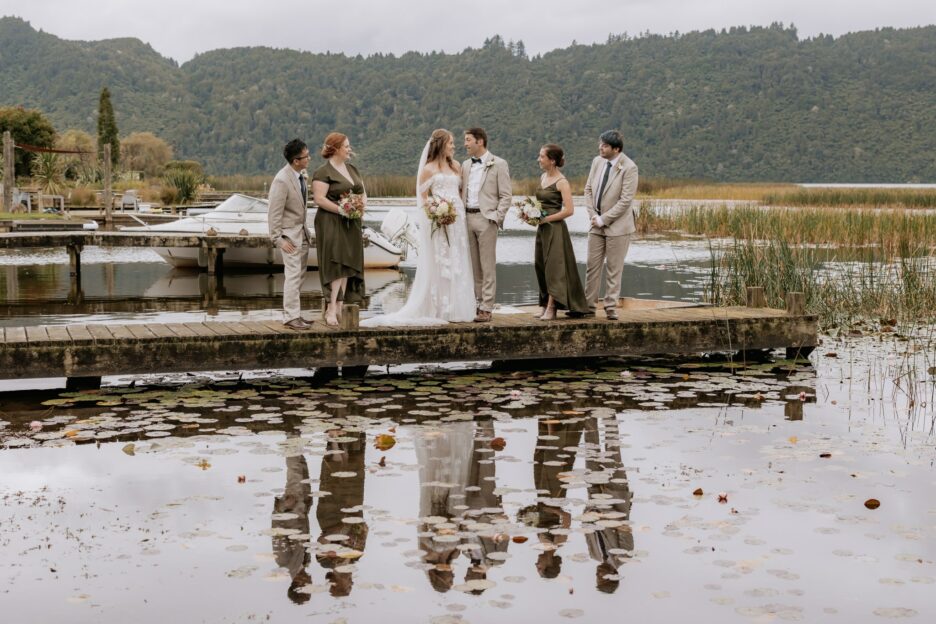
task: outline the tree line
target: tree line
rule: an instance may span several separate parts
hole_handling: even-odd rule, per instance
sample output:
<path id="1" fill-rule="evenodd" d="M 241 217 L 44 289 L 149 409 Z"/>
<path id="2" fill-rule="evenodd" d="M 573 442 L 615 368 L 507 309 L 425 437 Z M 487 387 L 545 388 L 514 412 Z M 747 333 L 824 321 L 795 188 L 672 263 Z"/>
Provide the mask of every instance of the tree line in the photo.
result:
<path id="1" fill-rule="evenodd" d="M 339 130 L 351 136 L 361 168 L 369 174 L 414 175 L 418 153 L 433 127 L 448 127 L 457 133 L 476 124 L 489 130 L 492 151 L 509 160 L 514 176 L 534 176 L 538 146 L 557 141 L 567 150 L 567 175 L 586 173 L 601 131 L 618 127 L 626 137 L 625 151 L 647 175 L 727 181 L 926 182 L 936 180 L 936 27 L 879 30 L 800 39 L 795 28 L 777 25 L 661 35 L 612 34 L 604 44 L 570 46 L 530 57 L 522 42 L 506 42 L 497 35 L 459 53 L 374 54 L 368 57 L 309 53 L 259 47 L 209 51 L 180 66 L 134 38 L 86 42 L 64 41 L 15 18 L 0 18 L 0 104 L 39 109 L 59 128 L 89 131 L 94 127 L 101 87 L 109 87 L 116 119 L 123 132 L 149 132 L 166 141 L 178 157 L 199 161 L 212 174 L 268 174 L 281 166 L 281 146 L 298 135 L 315 147 L 329 131 Z"/>

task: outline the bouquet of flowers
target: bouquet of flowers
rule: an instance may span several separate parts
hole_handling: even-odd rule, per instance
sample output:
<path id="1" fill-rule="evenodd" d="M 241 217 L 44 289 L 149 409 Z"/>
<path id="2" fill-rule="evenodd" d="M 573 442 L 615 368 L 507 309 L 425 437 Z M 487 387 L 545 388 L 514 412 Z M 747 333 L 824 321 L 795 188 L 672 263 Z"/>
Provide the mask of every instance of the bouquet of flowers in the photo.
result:
<path id="1" fill-rule="evenodd" d="M 365 206 L 364 195 L 350 192 L 341 196 L 338 202 L 341 216 L 350 219 L 362 219 Z"/>
<path id="2" fill-rule="evenodd" d="M 445 236 L 446 242 L 450 244 L 448 235 L 447 226 L 455 222 L 457 214 L 454 201 L 446 198 L 430 195 L 424 203 L 424 210 L 432 225 L 432 234 L 441 229 Z"/>
<path id="3" fill-rule="evenodd" d="M 542 218 L 546 216 L 542 208 L 540 201 L 533 197 L 526 197 L 513 203 L 513 205 L 517 210 L 519 219 L 525 223 L 534 227 L 538 226 L 541 222 Z"/>

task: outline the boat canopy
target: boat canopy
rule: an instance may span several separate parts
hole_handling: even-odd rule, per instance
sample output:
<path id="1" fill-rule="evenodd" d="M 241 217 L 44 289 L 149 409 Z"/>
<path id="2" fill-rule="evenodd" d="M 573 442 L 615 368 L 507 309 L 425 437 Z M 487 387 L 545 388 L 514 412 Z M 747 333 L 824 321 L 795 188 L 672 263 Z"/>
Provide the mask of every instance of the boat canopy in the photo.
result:
<path id="1" fill-rule="evenodd" d="M 233 194 L 216 207 L 212 212 L 241 213 L 259 213 L 266 214 L 268 211 L 268 203 L 266 200 L 252 197 L 240 194 Z"/>

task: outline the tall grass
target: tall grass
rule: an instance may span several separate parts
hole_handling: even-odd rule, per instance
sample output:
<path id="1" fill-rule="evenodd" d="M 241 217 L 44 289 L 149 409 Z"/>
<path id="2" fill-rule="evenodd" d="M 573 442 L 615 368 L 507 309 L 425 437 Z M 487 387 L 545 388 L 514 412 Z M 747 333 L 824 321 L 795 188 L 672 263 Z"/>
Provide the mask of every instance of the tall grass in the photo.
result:
<path id="1" fill-rule="evenodd" d="M 936 189 L 878 188 L 796 188 L 795 190 L 781 191 L 772 191 L 765 193 L 761 200 L 765 205 L 780 206 L 858 206 L 900 208 L 936 208 Z"/>
<path id="2" fill-rule="evenodd" d="M 858 318 L 888 318 L 910 323 L 936 319 L 936 258 L 912 248 L 904 248 L 899 255 L 880 253 L 870 261 L 854 262 L 845 254 L 840 258 L 812 247 L 796 246 L 779 237 L 764 241 L 748 237 L 711 247 L 712 257 L 710 274 L 706 290 L 707 299 L 717 305 L 744 305 L 747 286 L 763 286 L 769 306 L 783 308 L 785 294 L 793 291 L 805 293 L 807 311 L 818 314 L 826 328 Z"/>
<path id="3" fill-rule="evenodd" d="M 644 233 L 672 231 L 712 237 L 729 237 L 741 240 L 783 240 L 792 245 L 834 245 L 854 247 L 875 246 L 890 255 L 897 256 L 909 249 L 931 249 L 936 247 L 936 213 L 910 213 L 902 211 L 882 211 L 869 209 L 842 210 L 833 208 L 771 209 L 753 206 L 734 206 L 671 208 L 655 205 L 645 205 L 640 211 L 637 221 L 638 231 Z"/>

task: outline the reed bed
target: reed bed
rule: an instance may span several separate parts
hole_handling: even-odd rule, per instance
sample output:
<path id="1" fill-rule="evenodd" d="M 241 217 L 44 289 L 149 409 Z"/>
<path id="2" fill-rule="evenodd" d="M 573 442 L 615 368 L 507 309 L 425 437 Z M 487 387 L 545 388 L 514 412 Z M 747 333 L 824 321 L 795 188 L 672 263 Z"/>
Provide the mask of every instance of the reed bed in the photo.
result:
<path id="1" fill-rule="evenodd" d="M 707 299 L 717 305 L 744 305 L 747 286 L 763 286 L 769 306 L 783 308 L 785 294 L 794 291 L 804 293 L 808 311 L 819 315 L 825 329 L 860 318 L 883 318 L 911 324 L 936 320 L 936 257 L 919 253 L 919 249 L 904 249 L 902 254 L 879 253 L 872 261 L 855 262 L 845 253 L 841 259 L 829 251 L 810 247 L 796 246 L 785 240 L 776 238 L 765 241 L 747 237 L 711 247 L 712 259 L 706 294 Z"/>
<path id="2" fill-rule="evenodd" d="M 852 247 L 873 246 L 894 257 L 912 249 L 931 254 L 936 244 L 936 213 L 925 213 L 890 210 L 885 211 L 869 209 L 842 210 L 833 208 L 766 208 L 754 206 L 693 206 L 682 208 L 650 205 L 641 209 L 637 221 L 638 231 L 642 233 L 677 231 L 692 235 L 749 240 L 783 240 L 792 245 L 832 245 Z"/>
<path id="3" fill-rule="evenodd" d="M 764 204 L 774 206 L 810 206 L 851 207 L 858 206 L 888 208 L 936 208 L 936 189 L 908 188 L 797 188 L 793 190 L 771 191 L 765 193 L 760 200 Z"/>

